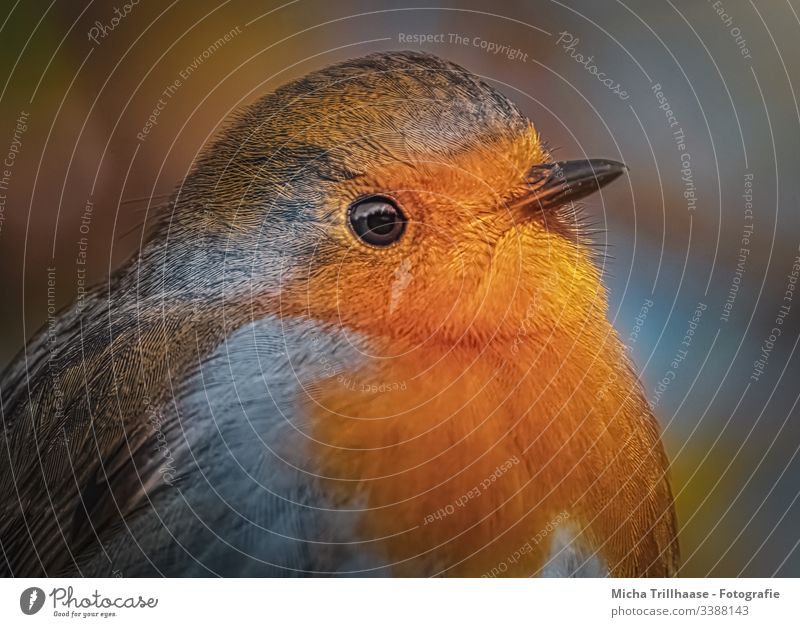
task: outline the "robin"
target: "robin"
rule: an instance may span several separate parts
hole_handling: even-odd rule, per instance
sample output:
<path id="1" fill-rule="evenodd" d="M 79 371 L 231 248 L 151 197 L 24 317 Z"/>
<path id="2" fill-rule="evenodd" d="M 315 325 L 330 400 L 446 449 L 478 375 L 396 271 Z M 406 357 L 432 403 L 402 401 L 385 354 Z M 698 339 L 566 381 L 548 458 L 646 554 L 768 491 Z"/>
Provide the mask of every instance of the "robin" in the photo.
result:
<path id="1" fill-rule="evenodd" d="M 573 203 L 622 175 L 625 166 L 601 159 L 555 162 L 532 125 L 508 99 L 467 70 L 426 53 L 390 52 L 342 62 L 285 85 L 238 114 L 198 160 L 134 259 L 61 313 L 32 339 L 2 377 L 1 570 L 4 575 L 118 575 L 670 576 L 677 570 L 676 525 L 666 463 L 657 425 L 620 341 L 606 316 L 607 301 L 590 236 Z"/>

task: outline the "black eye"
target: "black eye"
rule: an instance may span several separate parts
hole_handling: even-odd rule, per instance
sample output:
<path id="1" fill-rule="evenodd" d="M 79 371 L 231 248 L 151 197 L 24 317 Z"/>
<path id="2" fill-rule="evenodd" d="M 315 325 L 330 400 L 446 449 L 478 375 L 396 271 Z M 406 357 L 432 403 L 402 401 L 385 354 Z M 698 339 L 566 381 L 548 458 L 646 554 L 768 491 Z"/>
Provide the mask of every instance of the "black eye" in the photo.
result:
<path id="1" fill-rule="evenodd" d="M 349 210 L 349 222 L 354 233 L 364 242 L 373 246 L 388 246 L 399 240 L 405 230 L 406 218 L 397 206 L 390 199 L 383 197 L 371 197 L 354 203 Z"/>

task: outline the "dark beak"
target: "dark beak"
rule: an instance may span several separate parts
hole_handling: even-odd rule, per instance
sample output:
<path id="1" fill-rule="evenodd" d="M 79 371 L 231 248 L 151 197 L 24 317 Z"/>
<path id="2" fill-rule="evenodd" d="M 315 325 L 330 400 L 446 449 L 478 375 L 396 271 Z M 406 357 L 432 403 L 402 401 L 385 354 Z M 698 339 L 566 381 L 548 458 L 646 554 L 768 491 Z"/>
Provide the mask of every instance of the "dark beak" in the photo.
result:
<path id="1" fill-rule="evenodd" d="M 540 209 L 544 209 L 576 201 L 595 192 L 617 178 L 627 170 L 626 166 L 619 162 L 602 159 L 589 159 L 587 160 L 564 161 L 534 166 L 531 171 L 532 198 L 528 198 L 528 202 L 538 203 Z"/>

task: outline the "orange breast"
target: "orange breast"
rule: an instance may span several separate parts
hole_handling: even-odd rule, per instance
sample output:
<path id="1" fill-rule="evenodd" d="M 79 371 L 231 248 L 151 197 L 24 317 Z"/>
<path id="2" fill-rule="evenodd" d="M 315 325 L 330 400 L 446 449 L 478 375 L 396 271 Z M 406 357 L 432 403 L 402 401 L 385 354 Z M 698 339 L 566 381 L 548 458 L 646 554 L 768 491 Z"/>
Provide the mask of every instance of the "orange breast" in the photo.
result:
<path id="1" fill-rule="evenodd" d="M 608 362 L 607 355 L 616 353 L 615 337 L 592 348 L 558 346 L 558 339 L 541 346 L 528 345 L 512 359 L 507 347 L 423 347 L 398 358 L 375 361 L 357 371 L 336 373 L 317 384 L 313 402 L 305 408 L 313 417 L 314 457 L 337 505 L 362 507 L 360 536 L 382 551 L 398 575 L 439 574 L 473 576 L 485 574 L 532 575 L 547 561 L 554 529 L 569 529 L 586 552 L 597 553 L 615 574 L 645 573 L 669 539 L 660 517 L 671 507 L 657 435 L 634 382 L 623 363 Z M 563 381 L 577 382 L 577 387 L 563 385 Z M 558 356 L 570 353 L 567 363 Z"/>

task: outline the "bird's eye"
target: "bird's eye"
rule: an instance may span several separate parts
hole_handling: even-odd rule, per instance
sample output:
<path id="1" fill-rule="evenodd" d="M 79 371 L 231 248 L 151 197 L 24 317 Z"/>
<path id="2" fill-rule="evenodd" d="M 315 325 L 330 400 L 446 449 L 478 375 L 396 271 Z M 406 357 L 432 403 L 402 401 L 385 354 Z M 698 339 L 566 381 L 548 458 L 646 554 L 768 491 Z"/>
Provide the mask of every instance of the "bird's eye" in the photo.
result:
<path id="1" fill-rule="evenodd" d="M 404 232 L 406 224 L 406 218 L 393 201 L 384 197 L 372 197 L 355 202 L 349 209 L 349 223 L 354 233 L 364 242 L 370 245 L 380 247 L 388 246 L 396 242 Z"/>

